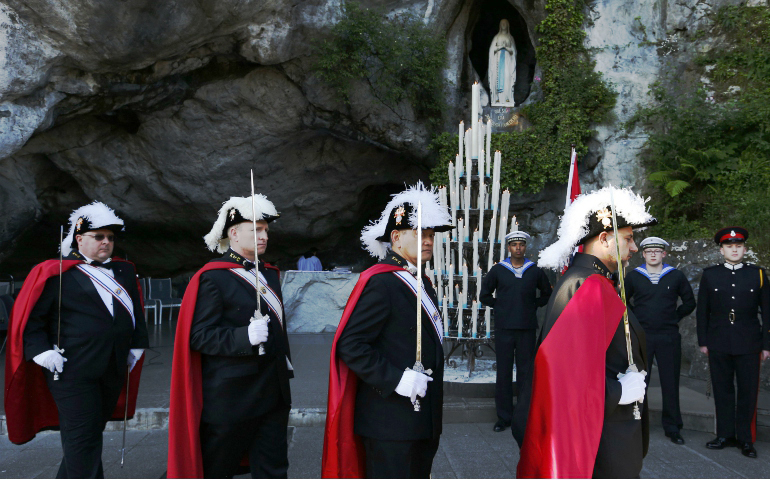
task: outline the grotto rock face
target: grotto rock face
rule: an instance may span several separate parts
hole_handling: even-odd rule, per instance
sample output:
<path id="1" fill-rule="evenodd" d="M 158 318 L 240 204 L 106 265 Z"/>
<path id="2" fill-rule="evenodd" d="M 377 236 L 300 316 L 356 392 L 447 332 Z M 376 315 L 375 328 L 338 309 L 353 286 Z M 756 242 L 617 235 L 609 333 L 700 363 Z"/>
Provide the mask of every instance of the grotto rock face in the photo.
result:
<path id="1" fill-rule="evenodd" d="M 431 127 L 405 103 L 389 109 L 374 98 L 364 83 L 353 85 L 349 103 L 342 103 L 314 73 L 315 45 L 340 18 L 343 0 L 189 1 L 150 2 L 143 0 L 103 1 L 8 0 L 0 6 L 0 202 L 0 270 L 23 275 L 33 263 L 56 254 L 58 227 L 71 209 L 97 198 L 123 215 L 129 228 L 116 249 L 136 261 L 144 275 L 170 275 L 191 271 L 213 255 L 204 250 L 202 239 L 222 202 L 230 196 L 249 194 L 248 170 L 254 169 L 258 190 L 273 200 L 283 217 L 272 226 L 268 257 L 291 269 L 298 255 L 314 244 L 327 264 L 364 265 L 370 262 L 358 245 L 359 230 L 378 215 L 389 194 L 429 174 Z M 687 62 L 687 35 L 720 0 L 635 1 L 599 0 L 587 4 L 586 44 L 596 52 L 597 66 L 619 91 L 616 120 L 600 127 L 588 158 L 581 160 L 586 185 L 637 185 L 642 173 L 636 156 L 646 137 L 640 133 L 624 136 L 619 126 L 646 97 L 647 85 L 656 78 L 664 61 L 659 42 L 677 34 L 676 61 Z M 446 36 L 449 59 L 444 77 L 449 81 L 446 129 L 453 131 L 458 120 L 468 115 L 470 84 L 487 73 L 475 70 L 471 57 L 475 29 L 496 4 L 491 0 L 369 0 L 360 3 L 394 14 L 409 11 Z M 536 195 L 514 197 L 512 209 L 539 239 L 535 249 L 550 243 L 563 205 L 563 185 L 552 185 Z M 535 75 L 536 26 L 545 16 L 545 0 L 508 0 L 518 16 L 517 42 L 528 69 L 521 79 Z M 516 90 L 525 99 L 527 90 Z"/>

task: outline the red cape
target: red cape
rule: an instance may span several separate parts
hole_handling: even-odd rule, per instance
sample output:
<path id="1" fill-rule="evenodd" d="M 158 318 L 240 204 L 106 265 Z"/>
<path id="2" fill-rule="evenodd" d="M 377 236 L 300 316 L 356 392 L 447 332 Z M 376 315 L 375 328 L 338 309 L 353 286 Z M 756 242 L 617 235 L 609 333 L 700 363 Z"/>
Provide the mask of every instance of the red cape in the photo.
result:
<path id="1" fill-rule="evenodd" d="M 326 424 L 325 429 L 322 463 L 322 478 L 365 478 L 365 456 L 363 444 L 358 436 L 354 434 L 354 418 L 357 377 L 336 354 L 336 344 L 366 285 L 371 277 L 377 274 L 403 270 L 400 266 L 382 264 L 378 264 L 362 272 L 349 298 L 337 329 L 331 351 Z"/>
<path id="2" fill-rule="evenodd" d="M 59 260 L 47 260 L 33 268 L 26 279 L 12 309 L 9 325 L 5 377 L 5 409 L 9 440 L 16 444 L 23 444 L 33 439 L 41 430 L 59 427 L 58 411 L 52 396 L 47 387 L 42 368 L 32 361 L 25 361 L 23 347 L 23 333 L 30 314 L 43 291 L 45 284 L 48 279 L 59 275 Z M 128 414 L 131 419 L 135 412 L 137 394 L 144 355 L 130 373 L 130 389 Z M 112 416 L 116 421 L 124 418 L 126 397 L 124 387 Z M 79 260 L 63 260 L 62 269 L 66 271 L 83 262 Z M 112 261 L 124 261 L 116 258 Z"/>
<path id="3" fill-rule="evenodd" d="M 606 352 L 621 320 L 625 308 L 610 282 L 599 275 L 590 275 L 577 290 L 541 344 L 536 355 L 529 415 L 516 478 L 591 478 L 603 428 L 606 368 L 605 364 Z"/>
<path id="4" fill-rule="evenodd" d="M 200 422 L 202 411 L 202 391 L 201 356 L 199 352 L 190 349 L 190 333 L 198 292 L 200 275 L 211 270 L 236 268 L 240 266 L 231 262 L 209 262 L 193 276 L 185 292 L 180 309 L 176 329 L 172 369 L 169 421 L 169 437 L 167 478 L 203 478 L 203 468 L 200 435 Z M 275 267 L 265 263 L 265 267 L 281 272 Z"/>

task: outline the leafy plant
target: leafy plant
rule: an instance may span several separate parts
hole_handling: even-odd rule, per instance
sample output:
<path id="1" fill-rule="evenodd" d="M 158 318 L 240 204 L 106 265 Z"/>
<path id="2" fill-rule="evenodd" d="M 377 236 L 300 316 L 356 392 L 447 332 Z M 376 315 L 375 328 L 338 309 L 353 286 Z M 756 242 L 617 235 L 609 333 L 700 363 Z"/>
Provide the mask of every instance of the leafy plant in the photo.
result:
<path id="1" fill-rule="evenodd" d="M 447 57 L 445 39 L 435 33 L 414 16 L 403 13 L 390 18 L 376 10 L 361 8 L 356 2 L 344 4 L 343 17 L 332 29 L 330 38 L 315 45 L 318 59 L 315 66 L 321 78 L 335 89 L 340 98 L 348 102 L 352 85 L 357 81 L 364 81 L 378 100 L 393 109 L 404 100 L 413 105 L 417 114 L 436 123 L 440 122 L 445 108 L 445 82 L 442 73 Z"/>

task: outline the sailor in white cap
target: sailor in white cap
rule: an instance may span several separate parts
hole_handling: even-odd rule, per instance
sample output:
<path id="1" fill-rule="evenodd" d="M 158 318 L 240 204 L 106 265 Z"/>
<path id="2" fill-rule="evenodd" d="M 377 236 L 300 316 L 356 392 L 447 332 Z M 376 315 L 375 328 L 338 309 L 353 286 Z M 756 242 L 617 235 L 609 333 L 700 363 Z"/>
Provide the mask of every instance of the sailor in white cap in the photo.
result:
<path id="1" fill-rule="evenodd" d="M 434 234 L 453 228 L 448 210 L 441 206 L 436 190 L 424 188 L 421 183 L 394 196 L 385 208 L 379 220 L 364 229 L 361 238 L 366 248 L 379 262 L 361 274 L 345 309 L 332 347 L 329 393 L 322 472 L 323 478 L 429 478 L 442 429 L 443 383 L 443 324 L 435 291 L 430 281 L 418 268 L 431 259 Z M 420 274 L 422 278 L 421 330 L 417 328 L 417 302 Z M 421 225 L 422 244 L 418 244 L 418 230 Z M 425 371 L 416 368 L 416 359 L 420 361 Z M 423 211 L 418 220 L 418 203 Z"/>
<path id="2" fill-rule="evenodd" d="M 69 231 L 61 246 L 63 260 L 49 260 L 38 265 L 30 273 L 20 293 L 12 320 L 8 357 L 11 374 L 6 378 L 6 402 L 9 436 L 16 443 L 28 442 L 38 430 L 59 426 L 64 456 L 57 474 L 57 478 L 104 478 L 101 456 L 105 424 L 110 418 L 123 419 L 125 410 L 116 408 L 121 391 L 126 385 L 126 377 L 149 346 L 145 320 L 134 265 L 113 257 L 116 234 L 124 230 L 124 222 L 109 207 L 97 201 L 72 211 Z M 136 369 L 129 392 L 131 404 L 135 405 L 139 369 Z"/>
<path id="3" fill-rule="evenodd" d="M 540 252 L 539 266 L 560 271 L 574 255 L 571 265 L 559 280 L 549 301 L 537 351 L 530 398 L 523 399 L 529 404 L 529 414 L 516 476 L 534 478 L 557 476 L 584 478 L 638 478 L 648 443 L 648 414 L 644 407 L 646 356 L 644 331 L 631 312 L 625 319 L 626 306 L 617 293 L 613 274 L 621 263 L 625 265 L 637 249 L 633 237 L 635 231 L 657 223 L 645 206 L 645 200 L 630 190 L 608 187 L 579 196 L 566 208 L 558 229 L 558 241 Z M 585 252 L 574 254 L 575 248 L 582 243 Z"/>
<path id="4" fill-rule="evenodd" d="M 663 403 L 662 414 L 662 423 L 665 434 L 674 444 L 685 444 L 680 432 L 683 425 L 679 403 L 679 384 L 681 361 L 681 339 L 678 323 L 695 309 L 696 303 L 692 288 L 683 272 L 663 262 L 669 243 L 658 237 L 647 237 L 640 244 L 645 263 L 626 274 L 625 287 L 629 307 L 645 330 L 647 342 L 647 359 L 651 369 L 655 358 L 657 358 Z M 683 302 L 677 307 L 679 298 Z"/>
<path id="5" fill-rule="evenodd" d="M 220 252 L 222 256 L 208 263 L 194 275 L 185 292 L 177 326 L 172 374 L 169 434 L 168 478 L 229 478 L 238 473 L 241 460 L 246 456 L 253 478 L 286 478 L 288 469 L 287 444 L 287 426 L 291 401 L 289 379 L 293 377 L 278 270 L 261 259 L 267 248 L 269 224 L 279 217 L 274 205 L 265 196 L 258 194 L 251 197 L 232 197 L 222 205 L 212 229 L 204 238 L 208 250 Z"/>
<path id="6" fill-rule="evenodd" d="M 495 334 L 495 351 L 497 363 L 495 402 L 498 420 L 492 429 L 497 432 L 503 431 L 511 422 L 514 415 L 521 416 L 520 422 L 516 422 L 516 426 L 525 425 L 527 413 L 524 408 L 518 413 L 513 406 L 513 373 L 514 359 L 516 366 L 516 382 L 522 392 L 522 385 L 528 385 L 530 381 L 532 362 L 535 354 L 537 322 L 536 312 L 538 308 L 547 305 L 553 288 L 543 270 L 525 256 L 527 245 L 531 238 L 529 234 L 519 229 L 506 234 L 505 239 L 510 256 L 493 266 L 483 278 L 480 299 L 483 304 L 494 308 Z M 521 443 L 523 437 L 523 429 L 511 432 Z"/>

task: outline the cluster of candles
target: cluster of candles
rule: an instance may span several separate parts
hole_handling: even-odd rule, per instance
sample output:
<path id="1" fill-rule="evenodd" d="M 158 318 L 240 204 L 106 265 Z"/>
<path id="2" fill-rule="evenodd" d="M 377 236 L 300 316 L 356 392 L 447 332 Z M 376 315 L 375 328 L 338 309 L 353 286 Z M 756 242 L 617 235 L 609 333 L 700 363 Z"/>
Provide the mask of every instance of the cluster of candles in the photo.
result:
<path id="1" fill-rule="evenodd" d="M 500 194 L 500 174 L 501 152 L 497 151 L 491 158 L 491 120 L 484 124 L 478 115 L 479 109 L 478 103 L 479 85 L 474 83 L 472 122 L 475 126 L 464 131 L 464 123 L 460 122 L 458 152 L 455 161 L 448 164 L 448 188 L 444 186 L 438 188 L 441 205 L 450 208 L 453 223 L 458 227 L 452 231 L 435 234 L 433 261 L 426 266 L 426 273 L 437 288 L 437 293 L 444 320 L 445 336 L 449 336 L 449 308 L 457 308 L 457 338 L 464 338 L 463 309 L 471 309 L 471 338 L 478 338 L 479 313 L 482 308 L 479 298 L 481 289 L 482 275 L 492 267 L 494 258 L 494 245 L 500 245 L 499 262 L 505 258 L 507 252 L 504 241 L 508 228 L 510 193 L 507 189 Z M 491 307 L 484 307 L 485 338 L 491 338 Z M 482 272 L 479 255 L 479 245 L 487 246 L 486 270 Z M 478 220 L 477 227 L 470 233 L 471 211 Z M 472 261 L 469 267 L 464 257 L 465 248 L 469 254 L 472 249 Z M 510 218 L 510 231 L 519 229 L 515 217 Z M 475 297 L 471 296 L 469 280 L 472 276 L 475 283 Z M 478 187 L 476 195 L 470 195 L 473 182 Z M 454 282 L 457 276 L 462 277 L 458 284 Z M 491 182 L 491 193 L 487 190 Z"/>

